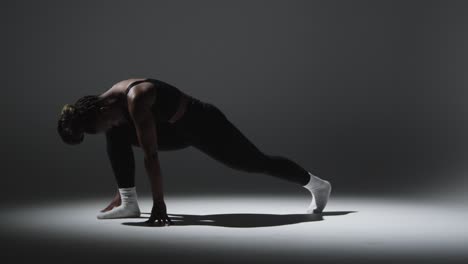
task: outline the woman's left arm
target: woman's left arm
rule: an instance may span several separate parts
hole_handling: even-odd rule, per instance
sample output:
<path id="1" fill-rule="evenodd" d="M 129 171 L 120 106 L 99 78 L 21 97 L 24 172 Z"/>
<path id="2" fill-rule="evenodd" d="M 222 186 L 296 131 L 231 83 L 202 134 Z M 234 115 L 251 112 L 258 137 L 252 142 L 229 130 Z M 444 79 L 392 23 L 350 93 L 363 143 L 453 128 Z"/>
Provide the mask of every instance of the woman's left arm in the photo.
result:
<path id="1" fill-rule="evenodd" d="M 167 215 L 166 206 L 164 200 L 162 178 L 159 159 L 158 150 L 157 133 L 155 121 L 151 108 L 152 102 L 154 102 L 154 95 L 152 96 L 151 92 L 145 92 L 145 90 L 141 90 L 128 99 L 129 112 L 134 123 L 138 140 L 141 147 L 144 153 L 144 163 L 147 174 L 151 184 L 152 195 L 153 199 L 153 206 L 151 215 L 147 222 L 149 224 L 153 224 L 157 220 L 159 224 L 172 224 L 171 220 Z"/>

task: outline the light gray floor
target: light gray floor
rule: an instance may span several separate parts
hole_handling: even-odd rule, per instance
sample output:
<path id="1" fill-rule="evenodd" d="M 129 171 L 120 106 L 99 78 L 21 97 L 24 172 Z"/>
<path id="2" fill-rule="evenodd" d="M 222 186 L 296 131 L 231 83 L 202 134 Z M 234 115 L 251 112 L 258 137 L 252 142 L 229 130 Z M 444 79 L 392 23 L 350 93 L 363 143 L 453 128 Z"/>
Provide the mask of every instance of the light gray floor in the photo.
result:
<path id="1" fill-rule="evenodd" d="M 358 261 L 365 262 L 385 261 L 418 262 L 424 263 L 433 262 L 447 263 L 468 261 L 468 206 L 462 203 L 451 203 L 417 199 L 410 200 L 369 197 L 333 197 L 322 216 L 304 214 L 309 201 L 303 197 L 210 196 L 176 197 L 168 196 L 165 201 L 176 225 L 168 227 L 147 227 L 139 225 L 147 217 L 151 207 L 150 199 L 140 199 L 140 207 L 145 214 L 139 219 L 97 220 L 94 216 L 109 200 L 101 199 L 32 204 L 27 207 L 4 207 L 1 214 L 3 243 L 7 245 L 6 255 L 12 260 L 26 259 L 29 252 L 40 258 L 59 261 L 64 258 L 76 262 L 108 259 L 114 262 L 143 259 L 156 261 L 160 263 L 204 262 L 229 263 L 258 263 L 262 261 L 281 263 L 314 263 L 313 261 L 341 263 Z"/>

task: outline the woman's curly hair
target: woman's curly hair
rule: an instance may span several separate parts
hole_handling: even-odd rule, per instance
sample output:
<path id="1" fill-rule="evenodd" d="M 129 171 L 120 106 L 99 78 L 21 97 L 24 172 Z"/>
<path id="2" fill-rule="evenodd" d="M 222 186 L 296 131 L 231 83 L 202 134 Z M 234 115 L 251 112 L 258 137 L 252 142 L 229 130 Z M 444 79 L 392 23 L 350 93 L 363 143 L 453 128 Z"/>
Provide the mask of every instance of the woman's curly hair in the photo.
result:
<path id="1" fill-rule="evenodd" d="M 58 121 L 57 131 L 64 142 L 70 145 L 76 145 L 81 143 L 84 139 L 84 133 L 87 128 L 91 127 L 95 124 L 96 116 L 99 110 L 101 99 L 96 95 L 87 95 L 80 98 L 73 104 L 65 104 L 62 109 L 60 117 Z"/>

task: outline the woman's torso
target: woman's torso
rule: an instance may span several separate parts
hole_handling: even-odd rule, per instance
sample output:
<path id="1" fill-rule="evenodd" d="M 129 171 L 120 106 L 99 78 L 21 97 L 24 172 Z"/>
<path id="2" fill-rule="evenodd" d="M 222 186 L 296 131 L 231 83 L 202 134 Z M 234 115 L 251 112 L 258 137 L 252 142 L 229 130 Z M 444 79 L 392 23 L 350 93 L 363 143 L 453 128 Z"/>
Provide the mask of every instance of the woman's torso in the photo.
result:
<path id="1" fill-rule="evenodd" d="M 176 112 L 178 108 L 179 104 L 180 97 L 182 96 L 182 91 L 175 87 L 169 84 L 159 80 L 151 78 L 147 78 L 143 79 L 132 79 L 126 81 L 127 86 L 124 92 L 126 96 L 130 90 L 137 85 L 141 83 L 151 83 L 156 91 L 156 96 L 155 101 L 152 105 L 152 110 L 156 120 L 155 121 L 160 123 L 163 122 L 167 122 Z"/>
<path id="2" fill-rule="evenodd" d="M 160 130 L 164 127 L 172 127 L 168 121 L 177 110 L 180 97 L 183 94 L 191 98 L 195 101 L 198 100 L 175 87 L 164 82 L 151 78 L 133 78 L 131 79 L 123 80 L 113 85 L 113 87 L 101 95 L 103 96 L 116 97 L 122 102 L 123 112 L 127 121 L 118 126 L 126 129 L 132 145 L 139 146 L 138 140 L 136 134 L 135 127 L 128 112 L 127 98 L 127 94 L 132 88 L 139 84 L 145 85 L 149 85 L 157 89 L 155 101 L 152 106 L 152 111 L 155 117 L 155 122 L 161 125 L 156 126 Z M 164 145 L 164 142 L 160 143 Z"/>
<path id="3" fill-rule="evenodd" d="M 193 100 L 197 100 L 197 99 L 185 93 L 172 85 L 156 79 L 150 78 L 134 78 L 121 81 L 115 84 L 107 91 L 100 95 L 102 97 L 116 98 L 122 106 L 124 114 L 127 120 L 132 121 L 129 118 L 127 93 L 138 84 L 150 86 L 156 90 L 155 100 L 152 105 L 152 110 L 154 114 L 156 123 L 166 123 L 177 111 L 182 94 Z"/>

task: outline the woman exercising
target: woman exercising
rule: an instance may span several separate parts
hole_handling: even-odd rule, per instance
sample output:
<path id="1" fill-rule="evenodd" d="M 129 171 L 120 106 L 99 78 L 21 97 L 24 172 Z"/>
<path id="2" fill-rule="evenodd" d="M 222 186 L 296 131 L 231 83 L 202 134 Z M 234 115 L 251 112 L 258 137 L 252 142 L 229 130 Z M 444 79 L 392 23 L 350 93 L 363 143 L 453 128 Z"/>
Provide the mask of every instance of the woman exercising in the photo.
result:
<path id="1" fill-rule="evenodd" d="M 135 185 L 135 164 L 132 146 L 141 147 L 144 153 L 144 165 L 151 184 L 153 203 L 150 218 L 145 222 L 153 225 L 157 219 L 159 225 L 173 224 L 168 216 L 163 194 L 163 187 L 158 152 L 181 149 L 192 146 L 232 168 L 248 172 L 268 174 L 301 185 L 312 193 L 312 199 L 307 213 L 321 213 L 327 204 L 331 189 L 331 184 L 307 171 L 296 163 L 284 157 L 269 155 L 262 152 L 231 123 L 220 109 L 211 103 L 199 100 L 164 82 L 155 79 L 147 78 L 145 79 L 130 79 L 118 82 L 103 94 L 97 95 L 87 95 L 78 99 L 75 104 L 66 104 L 62 109 L 57 128 L 61 138 L 66 144 L 75 145 L 83 141 L 85 133 L 91 134 L 106 133 L 106 149 L 118 187 L 118 192 L 109 205 L 98 214 L 99 219 L 123 218 L 140 216 Z"/>

